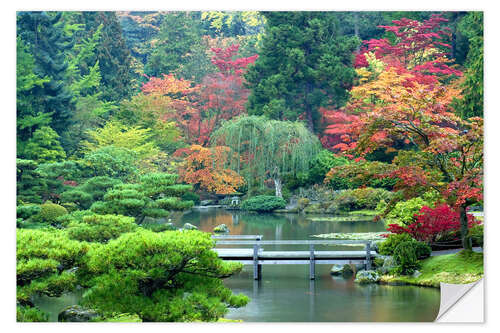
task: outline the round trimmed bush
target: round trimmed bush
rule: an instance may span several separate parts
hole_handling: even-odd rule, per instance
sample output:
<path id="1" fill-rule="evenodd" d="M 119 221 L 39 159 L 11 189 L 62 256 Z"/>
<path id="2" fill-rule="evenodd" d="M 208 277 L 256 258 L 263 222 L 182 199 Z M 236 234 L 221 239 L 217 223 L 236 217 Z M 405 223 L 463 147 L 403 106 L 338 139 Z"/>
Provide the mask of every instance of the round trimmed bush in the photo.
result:
<path id="1" fill-rule="evenodd" d="M 64 215 L 68 214 L 68 213 L 67 209 L 60 205 L 52 203 L 53 202 L 46 202 L 40 206 L 41 209 L 39 215 L 38 215 L 43 222 L 53 223 L 56 222 L 57 218 Z"/>
<path id="2" fill-rule="evenodd" d="M 392 234 L 388 236 L 386 240 L 378 244 L 378 253 L 382 254 L 383 255 L 393 255 L 395 249 L 400 243 L 408 241 L 414 241 L 414 239 L 408 234 L 404 233 L 402 234 Z"/>
<path id="3" fill-rule="evenodd" d="M 261 196 L 256 196 L 249 199 L 243 201 L 241 205 L 241 209 L 245 210 L 263 212 L 270 212 L 276 209 L 284 209 L 286 206 L 286 202 L 283 198 L 275 197 L 277 196 L 259 195 Z"/>

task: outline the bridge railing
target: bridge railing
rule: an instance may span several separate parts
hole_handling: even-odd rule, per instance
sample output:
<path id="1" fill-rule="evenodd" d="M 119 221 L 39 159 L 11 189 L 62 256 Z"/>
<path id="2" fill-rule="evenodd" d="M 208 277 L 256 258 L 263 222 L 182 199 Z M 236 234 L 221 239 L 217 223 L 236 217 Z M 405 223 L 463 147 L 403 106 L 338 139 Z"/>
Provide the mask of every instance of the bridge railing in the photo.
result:
<path id="1" fill-rule="evenodd" d="M 365 261 L 366 269 L 371 269 L 371 248 L 372 240 L 268 240 L 266 241 L 262 240 L 262 235 L 215 235 L 211 237 L 216 240 L 217 245 L 253 245 L 253 273 L 255 281 L 261 279 L 261 273 L 262 267 L 259 263 L 259 251 L 261 246 L 266 245 L 309 245 L 310 279 L 315 279 L 315 259 L 316 261 L 314 246 L 317 245 L 329 245 L 354 244 L 365 245 L 366 256 Z"/>

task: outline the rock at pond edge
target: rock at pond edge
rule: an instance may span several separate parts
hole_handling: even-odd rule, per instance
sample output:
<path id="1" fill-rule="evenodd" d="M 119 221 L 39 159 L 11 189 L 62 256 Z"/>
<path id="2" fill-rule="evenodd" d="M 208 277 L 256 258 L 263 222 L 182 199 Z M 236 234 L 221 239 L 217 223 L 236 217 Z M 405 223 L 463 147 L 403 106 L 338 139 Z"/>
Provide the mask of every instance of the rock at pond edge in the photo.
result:
<path id="1" fill-rule="evenodd" d="M 189 223 L 185 223 L 183 226 L 183 229 L 186 230 L 197 230 L 198 228 L 196 226 Z"/>
<path id="2" fill-rule="evenodd" d="M 380 280 L 380 276 L 376 271 L 372 270 L 366 270 L 362 271 L 359 271 L 356 275 L 355 283 L 365 284 L 376 283 Z"/>
<path id="3" fill-rule="evenodd" d="M 95 311 L 89 309 L 85 309 L 78 305 L 74 305 L 64 308 L 58 315 L 58 322 L 87 322 L 99 316 Z"/>
<path id="4" fill-rule="evenodd" d="M 224 224 L 221 224 L 217 226 L 213 229 L 213 232 L 218 233 L 228 233 L 230 231 L 228 227 Z"/>

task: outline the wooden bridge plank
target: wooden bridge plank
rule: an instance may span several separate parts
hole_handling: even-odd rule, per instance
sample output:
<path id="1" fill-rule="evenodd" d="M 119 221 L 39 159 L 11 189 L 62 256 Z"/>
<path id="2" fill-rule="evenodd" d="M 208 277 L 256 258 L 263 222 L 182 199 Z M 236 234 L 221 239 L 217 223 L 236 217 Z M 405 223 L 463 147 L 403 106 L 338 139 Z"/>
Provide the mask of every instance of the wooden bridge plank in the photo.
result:
<path id="1" fill-rule="evenodd" d="M 221 245 L 252 245 L 256 244 L 265 245 L 318 245 L 332 245 L 353 244 L 357 244 L 364 245 L 370 242 L 370 240 L 266 240 L 255 241 L 237 240 L 216 240 L 216 244 Z"/>
<path id="2" fill-rule="evenodd" d="M 258 265 L 276 265 L 280 264 L 289 265 L 310 265 L 310 260 L 301 259 L 289 260 L 276 260 L 268 259 L 266 260 L 258 260 Z M 328 265 L 337 264 L 365 264 L 365 260 L 350 260 L 328 259 L 315 259 L 315 265 L 322 264 L 330 264 Z M 232 262 L 239 262 L 245 265 L 253 265 L 255 261 L 251 260 L 247 260 L 229 259 L 225 261 Z"/>
<path id="3" fill-rule="evenodd" d="M 259 258 L 281 258 L 285 259 L 290 258 L 290 259 L 297 258 L 310 258 L 310 251 L 263 251 L 261 248 L 258 255 Z M 319 251 L 315 250 L 314 255 L 316 259 L 325 258 L 366 258 L 366 251 Z M 217 248 L 213 251 L 217 252 L 218 256 L 223 258 L 236 257 L 240 258 L 247 257 L 252 260 L 254 250 L 250 248 L 244 249 Z M 377 256 L 376 251 L 371 251 L 371 256 L 373 257 Z"/>

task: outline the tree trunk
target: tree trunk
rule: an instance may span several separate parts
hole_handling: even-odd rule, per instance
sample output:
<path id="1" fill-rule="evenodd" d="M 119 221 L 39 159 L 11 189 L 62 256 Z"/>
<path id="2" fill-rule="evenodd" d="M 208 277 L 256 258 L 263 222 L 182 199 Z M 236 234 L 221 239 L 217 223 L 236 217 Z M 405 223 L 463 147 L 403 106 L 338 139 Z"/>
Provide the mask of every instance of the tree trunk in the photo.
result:
<path id="1" fill-rule="evenodd" d="M 281 179 L 277 178 L 273 178 L 273 179 L 275 186 L 275 193 L 276 197 L 278 197 L 282 198 L 282 183 Z"/>
<path id="2" fill-rule="evenodd" d="M 466 206 L 462 205 L 464 206 L 460 206 L 459 212 L 460 212 L 461 239 L 463 248 L 467 250 L 471 250 L 472 248 L 470 239 L 468 236 L 468 221 L 467 217 Z"/>

